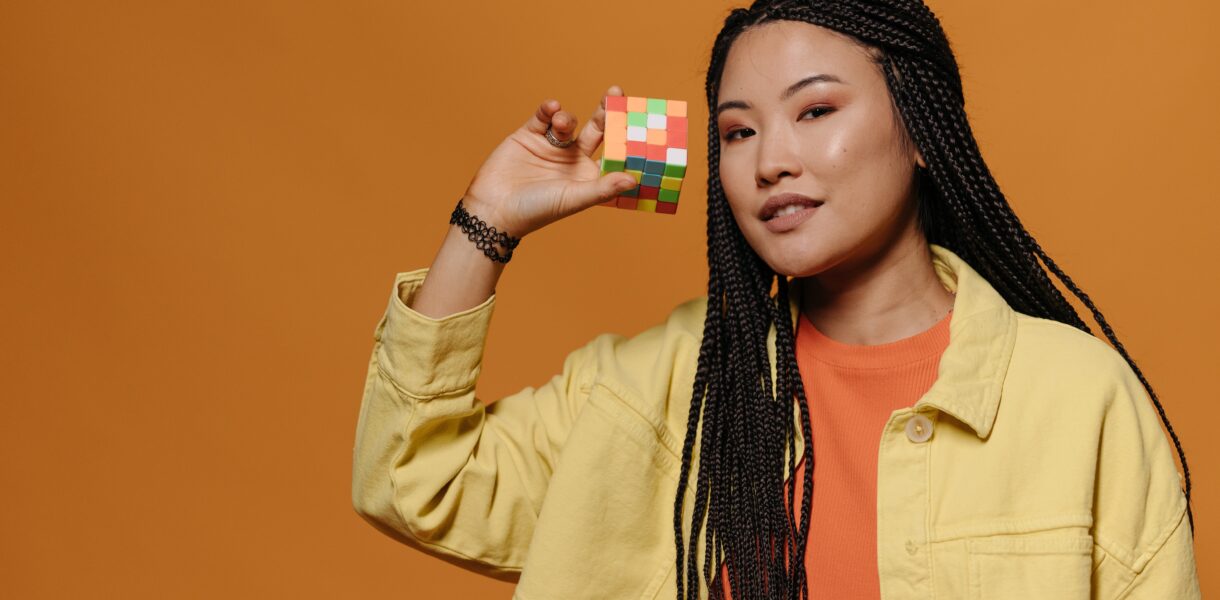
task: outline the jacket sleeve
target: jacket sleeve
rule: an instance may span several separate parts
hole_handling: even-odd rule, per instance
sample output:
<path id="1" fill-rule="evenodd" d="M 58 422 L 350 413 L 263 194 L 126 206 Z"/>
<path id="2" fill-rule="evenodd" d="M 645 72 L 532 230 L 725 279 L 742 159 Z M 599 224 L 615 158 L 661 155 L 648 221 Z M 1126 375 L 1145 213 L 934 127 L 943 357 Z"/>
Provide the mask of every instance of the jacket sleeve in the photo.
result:
<path id="1" fill-rule="evenodd" d="M 407 307 L 427 273 L 427 268 L 397 274 L 387 310 L 375 329 L 353 452 L 352 500 L 356 512 L 377 529 L 400 542 L 477 573 L 512 582 L 519 576 L 548 484 L 573 419 L 585 402 L 593 375 L 592 343 L 567 355 L 561 372 L 539 387 L 529 387 L 487 405 L 474 395 L 495 296 L 474 307 L 435 320 Z"/>
<path id="2" fill-rule="evenodd" d="M 1183 480 L 1174 458 L 1176 453 L 1163 428 L 1154 404 L 1133 370 L 1118 353 L 1107 346 L 1112 365 L 1106 410 L 1101 433 L 1095 494 L 1094 541 L 1101 559 L 1094 573 L 1097 599 L 1159 599 L 1192 600 L 1200 596 L 1190 523 L 1187 516 Z"/>

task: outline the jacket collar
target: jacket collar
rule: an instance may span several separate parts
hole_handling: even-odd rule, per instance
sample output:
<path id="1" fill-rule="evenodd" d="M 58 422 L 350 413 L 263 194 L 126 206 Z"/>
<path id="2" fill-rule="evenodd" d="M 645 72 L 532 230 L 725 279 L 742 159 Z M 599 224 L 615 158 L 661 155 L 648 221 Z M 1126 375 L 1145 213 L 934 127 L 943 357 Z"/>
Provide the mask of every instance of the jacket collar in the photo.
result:
<path id="1" fill-rule="evenodd" d="M 987 438 L 991 431 L 997 414 L 1003 385 L 1015 344 L 1017 324 L 1016 313 L 986 279 L 952 251 L 936 244 L 929 244 L 934 270 L 944 286 L 957 294 L 949 327 L 949 342 L 940 360 L 937 377 L 930 389 L 915 403 L 914 410 L 931 407 L 949 414 L 971 428 L 979 438 Z M 798 286 L 790 286 L 789 304 L 793 327 L 798 323 L 800 300 Z M 773 382 L 776 373 L 774 349 L 775 331 L 772 326 L 768 342 Z M 793 403 L 795 416 L 799 423 L 800 407 Z M 801 452 L 801 433 L 798 426 L 796 433 Z"/>

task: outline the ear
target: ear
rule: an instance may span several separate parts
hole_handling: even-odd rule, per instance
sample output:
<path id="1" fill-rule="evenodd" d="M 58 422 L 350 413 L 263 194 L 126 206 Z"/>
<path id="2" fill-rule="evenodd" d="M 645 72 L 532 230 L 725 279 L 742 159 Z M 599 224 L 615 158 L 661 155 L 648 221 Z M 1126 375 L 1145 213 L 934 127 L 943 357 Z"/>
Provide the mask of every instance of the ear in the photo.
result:
<path id="1" fill-rule="evenodd" d="M 921 153 L 917 150 L 915 154 L 916 163 L 919 168 L 927 168 L 927 165 L 923 158 Z"/>

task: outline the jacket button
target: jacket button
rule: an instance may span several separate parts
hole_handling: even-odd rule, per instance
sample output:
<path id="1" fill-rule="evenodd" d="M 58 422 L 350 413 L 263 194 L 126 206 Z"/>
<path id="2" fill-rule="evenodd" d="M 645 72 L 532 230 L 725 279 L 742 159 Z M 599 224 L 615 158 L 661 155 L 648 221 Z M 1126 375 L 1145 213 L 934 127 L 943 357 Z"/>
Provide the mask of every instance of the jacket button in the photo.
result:
<path id="1" fill-rule="evenodd" d="M 922 414 L 916 413 L 907 421 L 905 430 L 908 437 L 912 442 L 919 443 L 927 441 L 932 436 L 933 423 L 929 418 Z"/>

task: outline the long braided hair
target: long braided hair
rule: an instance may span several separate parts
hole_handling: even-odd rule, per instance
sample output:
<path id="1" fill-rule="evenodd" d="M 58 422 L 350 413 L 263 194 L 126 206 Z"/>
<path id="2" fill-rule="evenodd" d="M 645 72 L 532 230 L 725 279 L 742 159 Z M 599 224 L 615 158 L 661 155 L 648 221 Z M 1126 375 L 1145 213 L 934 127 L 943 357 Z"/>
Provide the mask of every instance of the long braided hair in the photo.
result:
<path id="1" fill-rule="evenodd" d="M 732 555 L 725 568 L 735 598 L 806 598 L 804 562 L 812 493 L 803 493 L 799 524 L 774 491 L 783 487 L 788 508 L 792 506 L 796 481 L 784 482 L 782 458 L 787 450 L 788 474 L 795 471 L 795 438 L 791 402 L 798 402 L 803 440 L 812 440 L 810 420 L 796 359 L 787 279 L 773 271 L 751 248 L 735 222 L 719 178 L 719 136 L 715 119 L 708 119 L 708 303 L 674 507 L 678 599 L 698 598 L 700 578 L 695 556 L 701 521 L 706 513 L 706 546 L 701 569 L 712 598 L 724 597 L 715 556 Z M 1189 470 L 1182 447 L 1153 389 L 1091 300 L 1040 247 L 1012 210 L 984 162 L 967 119 L 958 65 L 939 21 L 922 0 L 757 0 L 748 8 L 732 9 L 714 43 L 705 86 L 710 115 L 714 115 L 723 68 L 730 46 L 747 28 L 782 19 L 809 23 L 842 33 L 869 50 L 884 76 L 907 137 L 920 151 L 928 167 L 916 170 L 919 225 L 928 241 L 950 249 L 974 267 L 1018 312 L 1062 322 L 1094 334 L 1051 281 L 1043 265 L 1086 305 L 1110 342 L 1127 361 L 1150 396 L 1177 449 L 1184 473 L 1187 510 L 1193 536 Z M 684 551 L 682 524 L 683 508 L 697 432 L 701 447 L 688 546 Z M 804 443 L 804 490 L 812 490 L 813 443 Z M 771 382 L 767 339 L 770 326 L 776 326 L 776 381 Z M 787 549 L 788 566 L 779 548 Z"/>

